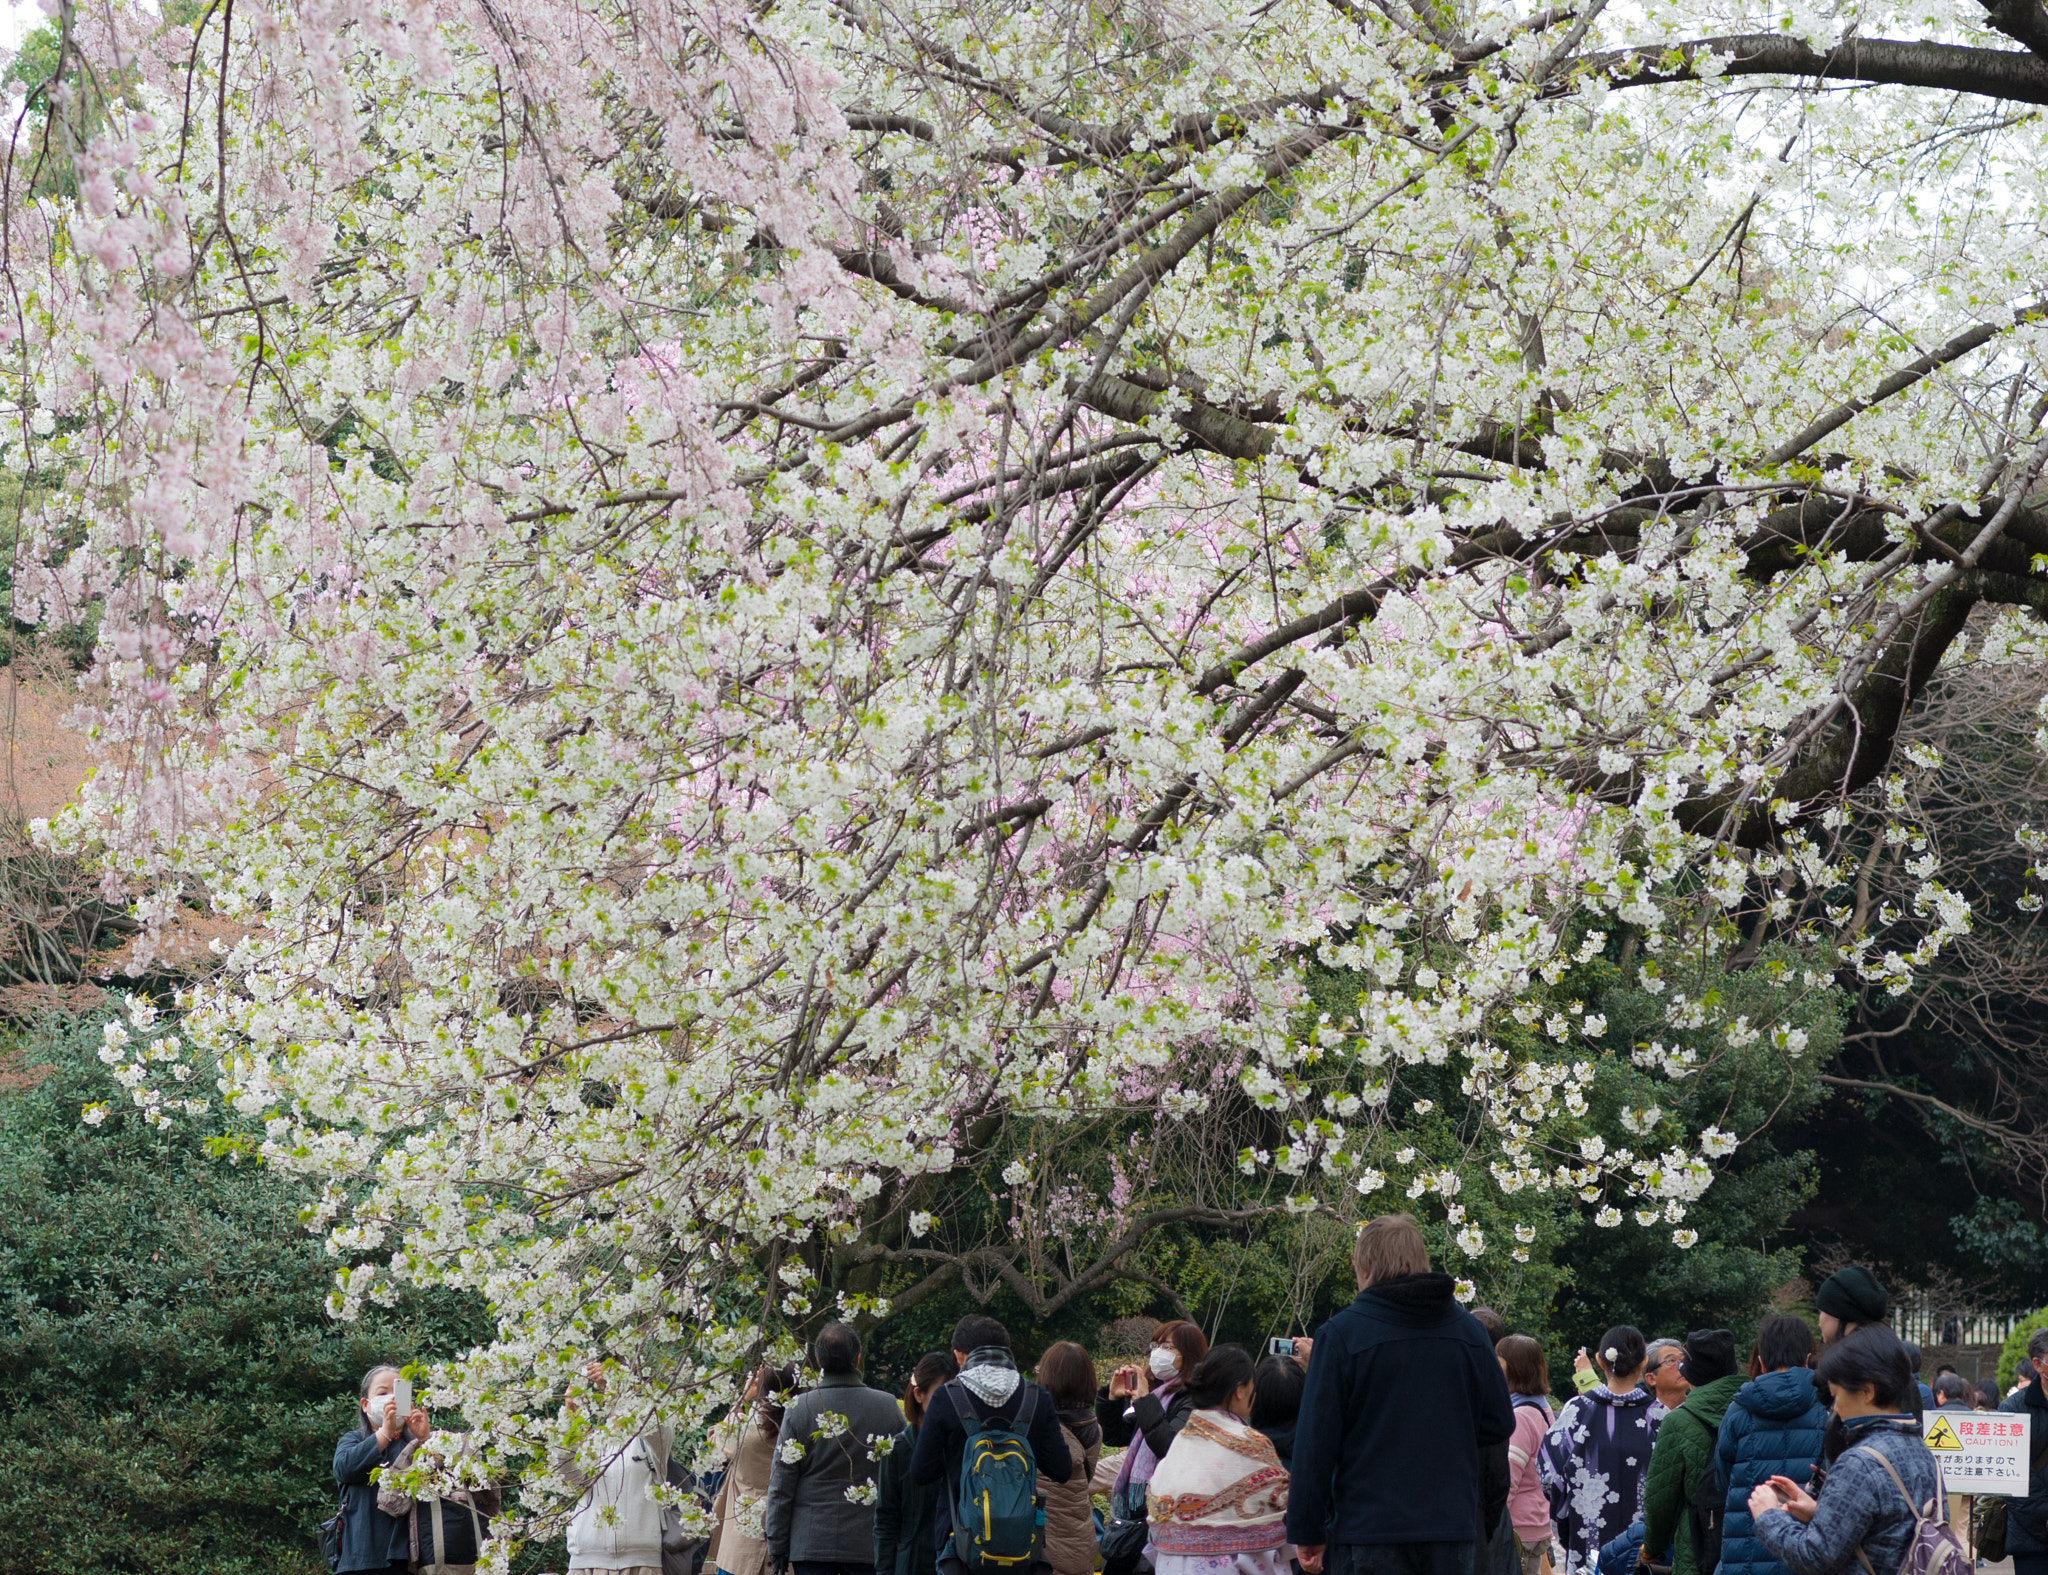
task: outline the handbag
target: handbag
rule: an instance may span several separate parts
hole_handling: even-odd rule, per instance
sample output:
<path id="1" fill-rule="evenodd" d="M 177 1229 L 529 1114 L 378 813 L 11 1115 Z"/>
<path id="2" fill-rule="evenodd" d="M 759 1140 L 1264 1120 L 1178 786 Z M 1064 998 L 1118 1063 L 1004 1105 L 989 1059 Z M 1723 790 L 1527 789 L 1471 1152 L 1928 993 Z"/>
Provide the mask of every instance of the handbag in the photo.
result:
<path id="1" fill-rule="evenodd" d="M 319 1549 L 329 1571 L 338 1572 L 342 1554 L 342 1535 L 344 1504 L 338 1502 L 336 1515 L 320 1523 L 316 1529 Z"/>
<path id="2" fill-rule="evenodd" d="M 478 1562 L 486 1535 L 486 1518 L 480 1515 L 473 1501 L 466 1498 L 460 1504 L 468 1513 L 467 1525 L 458 1516 L 450 1526 L 444 1510 L 450 1501 L 438 1496 L 416 1502 L 413 1509 L 412 1539 L 413 1567 L 417 1575 L 450 1575 L 469 1570 Z M 423 1519 L 431 1526 L 423 1545 L 420 1528 Z M 424 1557 L 430 1551 L 431 1561 Z"/>
<path id="3" fill-rule="evenodd" d="M 1102 1575 L 1142 1575 L 1150 1566 L 1143 1553 L 1150 1537 L 1145 1485 L 1123 1484 L 1111 1494 L 1111 1519 L 1097 1540 L 1102 1559 Z"/>

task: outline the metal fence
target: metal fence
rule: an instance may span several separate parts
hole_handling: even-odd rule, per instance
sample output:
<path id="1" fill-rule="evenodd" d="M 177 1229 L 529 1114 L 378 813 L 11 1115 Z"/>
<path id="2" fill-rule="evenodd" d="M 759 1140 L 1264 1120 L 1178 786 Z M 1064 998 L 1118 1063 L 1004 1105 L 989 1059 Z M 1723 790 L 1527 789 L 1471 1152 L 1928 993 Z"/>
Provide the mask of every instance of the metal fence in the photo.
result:
<path id="1" fill-rule="evenodd" d="M 1892 1325 L 1901 1338 L 1916 1342 L 1924 1347 L 2001 1345 L 2029 1314 L 2025 1311 L 2004 1313 L 1965 1312 L 1922 1305 L 1903 1304 L 1893 1308 Z"/>

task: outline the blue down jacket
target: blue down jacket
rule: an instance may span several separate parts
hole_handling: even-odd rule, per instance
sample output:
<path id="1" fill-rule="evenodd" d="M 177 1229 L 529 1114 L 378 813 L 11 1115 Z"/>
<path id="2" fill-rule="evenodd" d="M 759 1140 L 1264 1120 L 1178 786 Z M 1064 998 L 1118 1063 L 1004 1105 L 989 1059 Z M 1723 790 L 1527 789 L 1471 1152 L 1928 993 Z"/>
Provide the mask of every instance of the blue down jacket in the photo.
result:
<path id="1" fill-rule="evenodd" d="M 1720 1568 L 1721 1575 L 1783 1575 L 1784 1567 L 1758 1543 L 1748 1507 L 1749 1493 L 1773 1474 L 1781 1474 L 1804 1486 L 1819 1455 L 1828 1413 L 1815 1396 L 1812 1372 L 1801 1367 L 1763 1375 L 1745 1384 L 1732 1400 L 1720 1426 L 1714 1462 L 1726 1505 Z"/>

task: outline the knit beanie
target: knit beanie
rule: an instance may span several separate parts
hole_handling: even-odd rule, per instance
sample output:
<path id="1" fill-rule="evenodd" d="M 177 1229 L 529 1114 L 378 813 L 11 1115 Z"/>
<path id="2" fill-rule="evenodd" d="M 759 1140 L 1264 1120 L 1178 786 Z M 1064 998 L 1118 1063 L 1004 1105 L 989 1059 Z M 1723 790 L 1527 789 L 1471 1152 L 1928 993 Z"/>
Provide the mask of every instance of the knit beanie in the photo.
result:
<path id="1" fill-rule="evenodd" d="M 1696 1388 L 1736 1373 L 1735 1344 L 1732 1332 L 1726 1329 L 1696 1330 L 1687 1336 L 1679 1374 L 1691 1385 Z"/>
<path id="2" fill-rule="evenodd" d="M 1861 1266 L 1851 1265 L 1828 1277 L 1816 1291 L 1815 1308 L 1847 1323 L 1862 1324 L 1883 1323 L 1888 1307 L 1888 1294 L 1870 1272 Z"/>

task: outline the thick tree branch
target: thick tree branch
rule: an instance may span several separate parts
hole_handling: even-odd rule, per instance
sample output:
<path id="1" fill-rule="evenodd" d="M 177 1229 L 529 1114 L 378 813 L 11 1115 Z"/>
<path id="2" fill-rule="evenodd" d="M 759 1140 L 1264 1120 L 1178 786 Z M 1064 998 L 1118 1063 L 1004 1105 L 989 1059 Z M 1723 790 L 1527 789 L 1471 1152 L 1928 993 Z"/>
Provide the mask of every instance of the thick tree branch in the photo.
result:
<path id="1" fill-rule="evenodd" d="M 1588 58 L 1581 69 L 1608 77 L 1611 85 L 1626 88 L 1715 77 L 1786 76 L 1936 88 L 2007 101 L 2048 105 L 2048 62 L 2030 53 L 1901 40 L 1851 38 L 1822 53 L 1793 37 L 1764 34 L 1730 36 L 1618 51 Z M 1571 84 L 1561 81 L 1552 93 L 1571 92 Z M 1720 69 L 1701 70 L 1711 58 Z"/>

